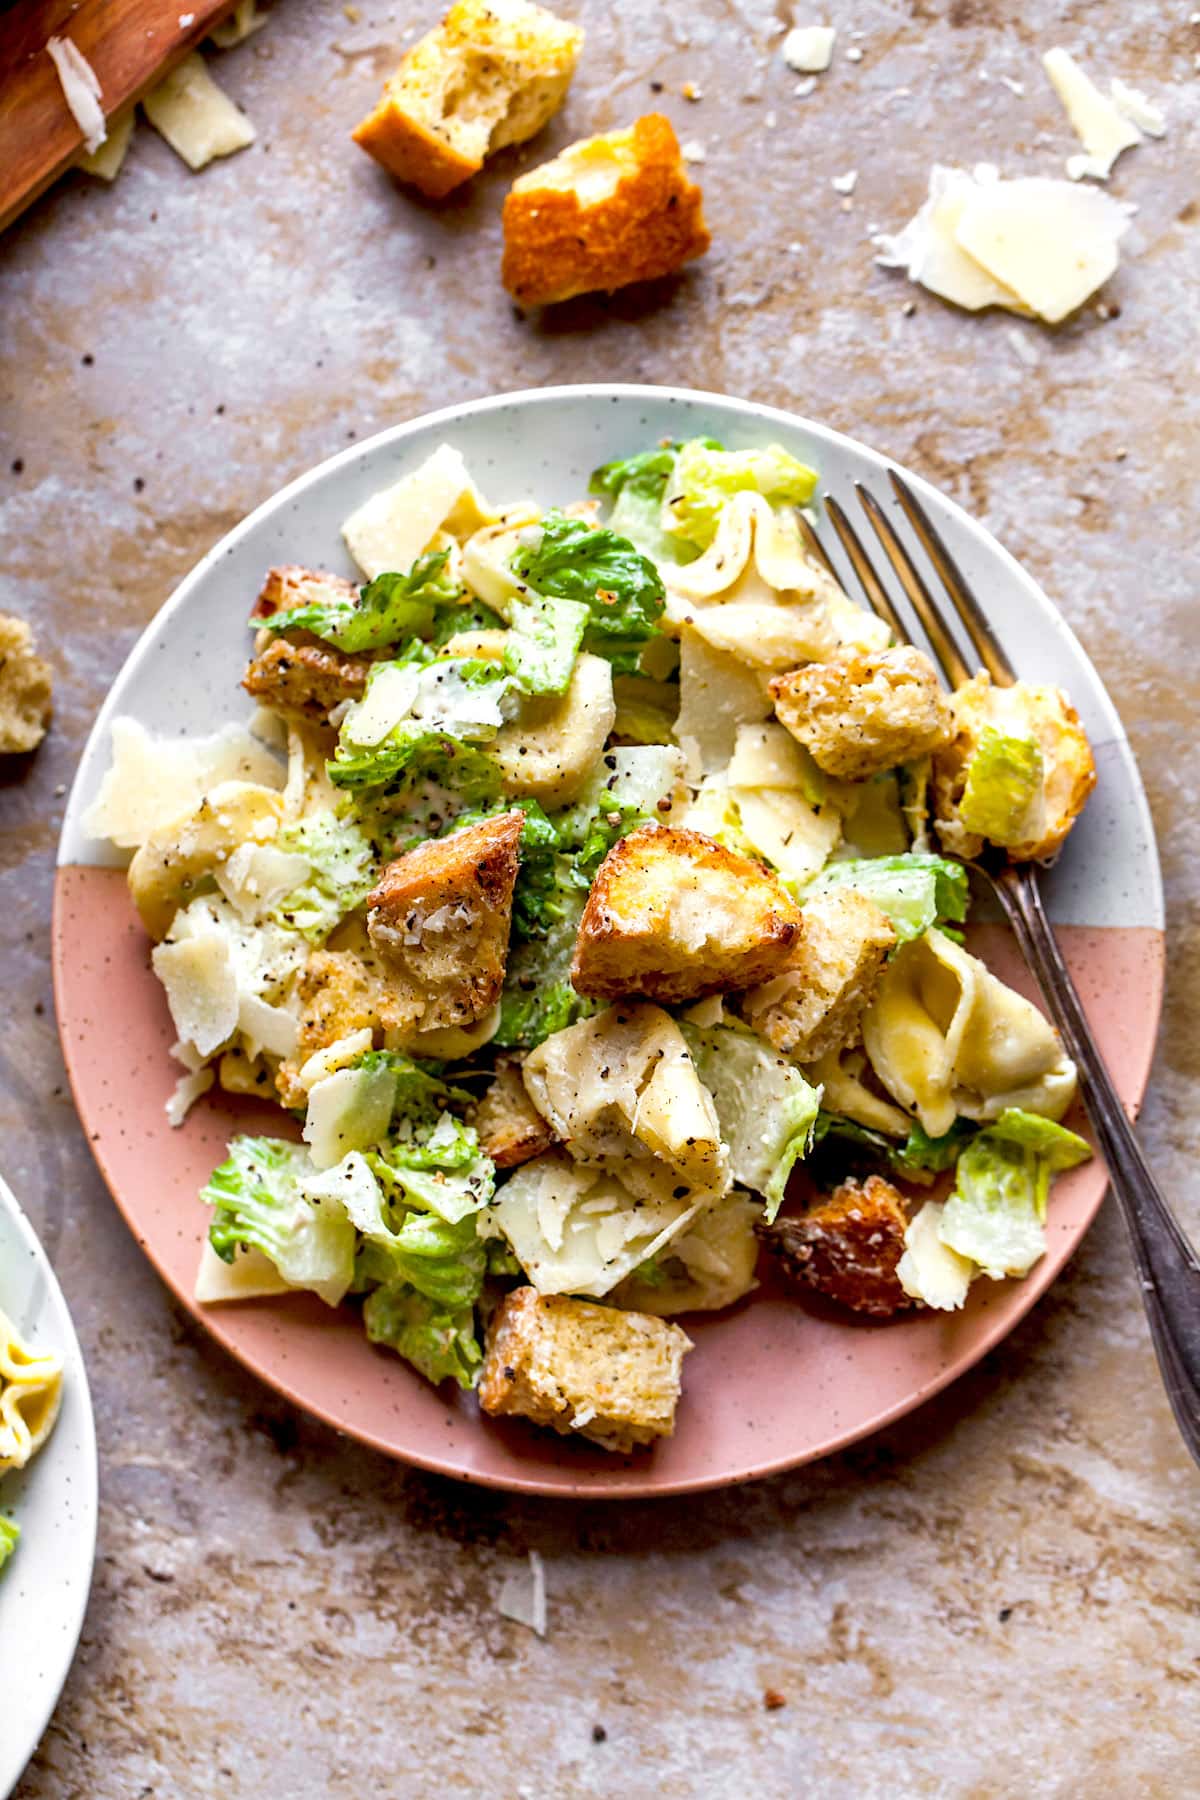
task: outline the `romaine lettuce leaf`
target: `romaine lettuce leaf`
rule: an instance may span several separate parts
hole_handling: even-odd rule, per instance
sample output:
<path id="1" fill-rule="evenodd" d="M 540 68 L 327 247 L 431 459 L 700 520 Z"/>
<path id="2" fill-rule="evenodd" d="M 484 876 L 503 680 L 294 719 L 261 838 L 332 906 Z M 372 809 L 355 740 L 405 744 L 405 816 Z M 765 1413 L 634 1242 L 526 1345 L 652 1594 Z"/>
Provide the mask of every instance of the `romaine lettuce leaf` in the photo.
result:
<path id="1" fill-rule="evenodd" d="M 16 1550 L 21 1534 L 20 1526 L 13 1520 L 0 1517 L 0 1570 L 2 1570 Z"/>
<path id="2" fill-rule="evenodd" d="M 1028 835 L 1025 824 L 1030 808 L 1040 791 L 1043 771 L 1042 753 L 1036 739 L 1004 735 L 992 727 L 983 728 L 978 747 L 968 763 L 964 789 L 957 813 L 965 829 L 999 845 L 1020 841 Z"/>
<path id="3" fill-rule="evenodd" d="M 534 1048 L 550 1035 L 599 1010 L 599 1003 L 579 996 L 570 983 L 569 975 L 586 894 L 568 878 L 557 890 L 560 908 L 553 918 L 547 911 L 545 935 L 527 939 L 511 948 L 501 1000 L 501 1022 L 492 1041 L 497 1048 Z"/>
<path id="4" fill-rule="evenodd" d="M 372 838 L 360 823 L 327 811 L 316 813 L 280 830 L 274 841 L 278 849 L 303 855 L 311 865 L 308 878 L 276 904 L 269 915 L 275 922 L 301 932 L 310 943 L 322 944 L 342 918 L 359 906 L 376 883 L 385 846 Z"/>
<path id="5" fill-rule="evenodd" d="M 394 1349 L 434 1385 L 452 1377 L 464 1390 L 475 1387 L 484 1355 L 476 1336 L 473 1306 L 444 1306 L 402 1280 L 376 1289 L 367 1298 L 362 1312 L 369 1341 Z"/>
<path id="6" fill-rule="evenodd" d="M 815 879 L 805 897 L 849 886 L 872 900 L 888 915 L 900 944 L 922 936 L 928 928 L 949 921 L 960 924 L 966 918 L 969 895 L 967 872 L 962 864 L 934 854 L 914 852 L 900 855 L 848 859 L 828 864 Z"/>
<path id="7" fill-rule="evenodd" d="M 942 1137 L 930 1138 L 917 1121 L 913 1121 L 903 1144 L 848 1117 L 821 1109 L 814 1130 L 814 1147 L 827 1147 L 820 1153 L 814 1148 L 814 1176 L 820 1183 L 828 1179 L 834 1185 L 858 1167 L 886 1167 L 905 1179 L 928 1185 L 934 1175 L 952 1166 L 977 1128 L 972 1122 L 960 1118 Z"/>
<path id="8" fill-rule="evenodd" d="M 587 606 L 590 616 L 582 648 L 608 658 L 620 672 L 634 673 L 644 641 L 656 633 L 665 603 L 665 590 L 654 564 L 628 541 L 607 527 L 596 527 L 585 519 L 552 512 L 542 522 L 540 539 L 535 545 L 520 548 L 511 559 L 514 573 L 540 595 L 572 600 Z"/>
<path id="9" fill-rule="evenodd" d="M 664 494 L 661 516 L 666 530 L 703 549 L 714 540 L 723 505 L 737 492 L 750 491 L 763 495 L 771 505 L 803 505 L 812 497 L 818 480 L 817 473 L 777 445 L 744 451 L 730 451 L 711 448 L 709 441 L 698 439 L 687 441 L 679 451 Z"/>
<path id="10" fill-rule="evenodd" d="M 781 1205 L 791 1169 L 811 1146 L 821 1094 L 806 1081 L 797 1068 L 754 1033 L 730 1027 L 701 1028 L 681 1020 L 681 1028 L 701 1082 L 713 1094 L 722 1136 L 730 1151 L 730 1170 L 735 1180 L 765 1196 L 767 1220 L 773 1220 Z"/>
<path id="11" fill-rule="evenodd" d="M 371 1158 L 370 1167 L 382 1183 L 389 1199 L 436 1215 L 450 1224 L 457 1224 L 489 1203 L 495 1187 L 495 1165 L 480 1148 L 476 1132 L 446 1111 L 431 1133 L 419 1128 L 394 1139 Z"/>
<path id="12" fill-rule="evenodd" d="M 480 1294 L 486 1258 L 473 1213 L 452 1224 L 434 1214 L 400 1209 L 390 1202 L 376 1173 L 381 1158 L 349 1154 L 335 1167 L 305 1183 L 306 1195 L 343 1207 L 354 1226 L 366 1241 L 356 1266 L 356 1285 L 366 1278 L 386 1282 L 403 1279 L 440 1304 L 458 1306 L 472 1302 Z"/>
<path id="13" fill-rule="evenodd" d="M 942 1240 L 941 1231 L 944 1207 L 935 1201 L 927 1201 L 908 1224 L 905 1235 L 905 1248 L 897 1266 L 897 1276 L 906 1294 L 936 1310 L 957 1311 L 964 1303 L 970 1283 L 978 1272 L 974 1263 L 953 1250 Z"/>
<path id="14" fill-rule="evenodd" d="M 349 709 L 342 721 L 334 759 L 326 767 L 334 785 L 353 790 L 385 786 L 391 790 L 419 781 L 437 781 L 476 803 L 492 798 L 500 791 L 500 775 L 494 763 L 473 746 L 492 739 L 505 721 L 502 704 L 514 682 L 498 662 L 456 657 L 419 664 L 411 658 L 375 665 L 364 698 Z"/>
<path id="15" fill-rule="evenodd" d="M 380 574 L 360 590 L 357 602 L 301 605 L 269 616 L 260 622 L 263 627 L 274 632 L 304 630 L 350 654 L 389 646 L 411 636 L 427 636 L 433 629 L 437 610 L 456 601 L 462 590 L 446 572 L 448 552 L 439 550 L 416 559 L 406 574 L 394 572 Z"/>
<path id="16" fill-rule="evenodd" d="M 595 469 L 589 479 L 589 493 L 595 496 L 606 496 L 614 500 L 624 493 L 629 492 L 661 501 L 668 480 L 674 468 L 680 445 L 670 441 L 624 459 L 613 460 Z M 713 449 L 721 448 L 715 440 L 704 440 Z"/>
<path id="17" fill-rule="evenodd" d="M 511 608 L 511 631 L 506 635 L 503 666 L 526 694 L 563 694 L 569 685 L 577 656 L 590 616 L 589 607 L 575 600 L 535 595 L 513 600 Z"/>
<path id="18" fill-rule="evenodd" d="M 356 1232 L 341 1207 L 305 1198 L 301 1185 L 314 1174 L 307 1150 L 301 1145 L 267 1138 L 240 1136 L 231 1141 L 228 1159 L 214 1171 L 199 1197 L 214 1209 L 208 1238 L 217 1256 L 230 1265 L 240 1245 L 260 1250 L 271 1261 L 291 1287 L 312 1289 L 331 1305 L 337 1305 L 351 1286 Z"/>
<path id="19" fill-rule="evenodd" d="M 942 1242 L 960 1255 L 971 1259 L 992 1279 L 1025 1275 L 1046 1251 L 1044 1223 L 1052 1174 L 1089 1160 L 1093 1151 L 1081 1137 L 1045 1118 L 1010 1107 L 993 1124 L 979 1131 L 958 1158 L 955 1188 L 946 1203 L 939 1229 Z"/>

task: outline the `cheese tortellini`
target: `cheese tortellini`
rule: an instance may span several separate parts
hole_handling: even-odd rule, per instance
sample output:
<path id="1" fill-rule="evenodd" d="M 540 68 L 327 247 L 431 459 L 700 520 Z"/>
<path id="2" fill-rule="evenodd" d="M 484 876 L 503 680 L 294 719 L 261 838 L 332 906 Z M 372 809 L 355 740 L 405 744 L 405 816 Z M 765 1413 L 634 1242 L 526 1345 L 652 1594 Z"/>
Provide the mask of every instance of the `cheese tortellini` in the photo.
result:
<path id="1" fill-rule="evenodd" d="M 887 1092 L 918 1120 L 929 1137 L 943 1136 L 959 1115 L 980 1122 L 995 1120 L 1005 1108 L 1020 1108 L 1058 1121 L 1067 1110 L 1076 1090 L 1076 1071 L 1053 1028 L 1033 1004 L 1000 982 L 981 961 L 935 928 L 899 950 L 886 968 L 862 1022 L 863 1044 L 873 1070 Z"/>
<path id="2" fill-rule="evenodd" d="M 24 1467 L 44 1444 L 54 1426 L 61 1405 L 63 1365 L 59 1355 L 31 1347 L 4 1312 L 0 1310 L 0 1474 Z"/>

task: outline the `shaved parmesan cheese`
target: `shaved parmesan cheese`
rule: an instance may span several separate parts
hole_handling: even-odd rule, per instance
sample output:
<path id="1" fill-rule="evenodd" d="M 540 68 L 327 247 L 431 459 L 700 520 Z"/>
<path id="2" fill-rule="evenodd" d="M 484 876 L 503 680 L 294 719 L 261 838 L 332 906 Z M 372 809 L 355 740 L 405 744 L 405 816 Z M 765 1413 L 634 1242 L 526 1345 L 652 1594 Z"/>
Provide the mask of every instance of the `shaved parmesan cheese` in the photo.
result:
<path id="1" fill-rule="evenodd" d="M 396 1075 L 385 1065 L 375 1068 L 343 1068 L 319 1080 L 310 1088 L 303 1137 L 309 1148 L 314 1167 L 319 1170 L 331 1169 L 351 1152 L 361 1150 L 383 1139 L 388 1132 L 396 1091 Z"/>
<path id="2" fill-rule="evenodd" d="M 271 844 L 248 841 L 240 844 L 214 872 L 217 885 L 242 919 L 248 922 L 264 917 L 273 906 L 309 879 L 312 866 L 307 857 L 280 849 Z"/>
<path id="3" fill-rule="evenodd" d="M 76 163 L 77 168 L 109 183 L 114 180 L 123 162 L 131 140 L 135 119 L 135 109 L 131 106 L 109 120 L 106 140 L 95 152 L 81 154 Z"/>
<path id="4" fill-rule="evenodd" d="M 279 789 L 284 775 L 279 761 L 244 728 L 233 723 L 208 736 L 196 738 L 160 738 L 152 736 L 135 718 L 119 716 L 112 724 L 112 763 L 102 780 L 99 793 L 84 817 L 84 829 L 95 838 L 106 838 L 122 848 L 138 849 L 155 830 L 195 810 L 211 788 L 224 781 L 239 780 Z"/>
<path id="5" fill-rule="evenodd" d="M 290 1057 L 297 1047 L 298 1027 L 294 1018 L 285 1008 L 270 1004 L 255 994 L 241 993 L 239 997 L 238 1028 L 244 1038 L 246 1054 L 254 1061 L 263 1050 L 278 1058 Z"/>
<path id="6" fill-rule="evenodd" d="M 680 707 L 675 734 L 688 762 L 687 777 L 693 781 L 725 767 L 733 751 L 739 725 L 767 719 L 774 709 L 764 678 L 733 657 L 706 644 L 694 631 L 686 628 L 681 632 Z"/>
<path id="7" fill-rule="evenodd" d="M 738 727 L 734 751 L 727 770 L 727 781 L 732 787 L 793 789 L 805 794 L 820 786 L 822 779 L 808 751 L 798 743 L 782 725 L 772 722 L 760 724 L 745 724 Z"/>
<path id="8" fill-rule="evenodd" d="M 1043 178 L 1027 178 L 981 186 L 965 206 L 955 234 L 959 245 L 1001 283 L 1013 290 L 1024 304 L 1049 323 L 1056 323 L 1073 312 L 1116 271 L 1119 239 L 1129 226 L 1128 209 L 1098 191 Z"/>
<path id="9" fill-rule="evenodd" d="M 228 1041 L 238 1027 L 239 1011 L 238 984 L 226 942 L 216 933 L 203 933 L 175 943 L 158 944 L 152 953 L 152 965 L 166 992 L 168 1006 L 179 1038 L 194 1046 L 201 1056 L 208 1056 Z"/>
<path id="10" fill-rule="evenodd" d="M 235 47 L 267 23 L 266 15 L 258 14 L 256 0 L 239 0 L 230 17 L 214 27 L 209 35 L 211 42 L 219 49 L 223 50 Z"/>
<path id="11" fill-rule="evenodd" d="M 91 65 L 71 40 L 51 36 L 45 47 L 56 69 L 67 106 L 84 136 L 84 146 L 88 155 L 96 152 L 106 139 L 106 125 L 99 82 Z"/>
<path id="12" fill-rule="evenodd" d="M 212 1087 L 214 1080 L 213 1070 L 205 1065 L 197 1070 L 182 1074 L 164 1107 L 170 1126 L 177 1128 L 182 1125 L 188 1112 L 195 1101 Z"/>
<path id="13" fill-rule="evenodd" d="M 974 1270 L 973 1263 L 941 1242 L 940 1228 L 944 1207 L 933 1201 L 924 1204 L 909 1224 L 905 1233 L 905 1250 L 897 1266 L 897 1275 L 906 1294 L 938 1310 L 957 1310 L 963 1305 Z"/>
<path id="14" fill-rule="evenodd" d="M 878 234 L 874 240 L 878 250 L 877 261 L 881 266 L 902 268 L 912 280 L 938 296 L 973 312 L 994 304 L 1019 313 L 1026 310 L 1011 289 L 998 282 L 959 246 L 955 233 L 965 205 L 975 191 L 978 179 L 964 170 L 935 165 L 931 168 L 928 197 L 914 218 L 898 234 Z"/>
<path id="15" fill-rule="evenodd" d="M 298 1084 L 307 1092 L 326 1077 L 356 1061 L 373 1048 L 373 1035 L 370 1027 L 364 1027 L 350 1033 L 315 1053 L 303 1064 L 298 1074 Z"/>
<path id="16" fill-rule="evenodd" d="M 1138 89 L 1114 77 L 1110 82 L 1110 94 L 1119 111 L 1143 132 L 1154 138 L 1161 138 L 1166 132 L 1167 122 L 1164 112 Z"/>
<path id="17" fill-rule="evenodd" d="M 1083 145 L 1086 155 L 1068 158 L 1067 171 L 1073 181 L 1088 176 L 1105 180 L 1121 151 L 1141 143 L 1141 134 L 1136 125 L 1107 97 L 1101 92 L 1065 49 L 1057 47 L 1043 54 L 1043 66 L 1066 110 L 1072 126 Z"/>
<path id="18" fill-rule="evenodd" d="M 497 1602 L 499 1612 L 505 1617 L 531 1629 L 540 1637 L 546 1636 L 547 1622 L 546 1590 L 543 1561 L 539 1553 L 532 1550 L 528 1552 L 528 1567 L 511 1573 L 505 1577 Z M 586 1422 L 578 1413 L 573 1421 L 577 1426 Z"/>
<path id="19" fill-rule="evenodd" d="M 842 837 L 842 817 L 831 807 L 812 808 L 798 793 L 782 789 L 764 788 L 736 788 L 729 788 L 739 812 L 742 829 L 756 850 L 777 868 L 784 879 L 802 886 L 820 871 Z"/>
<path id="20" fill-rule="evenodd" d="M 854 193 L 858 179 L 858 172 L 855 168 L 831 179 L 831 186 L 837 193 L 848 196 Z"/>
<path id="21" fill-rule="evenodd" d="M 781 48 L 783 58 L 788 67 L 800 74 L 818 74 L 829 68 L 836 38 L 836 29 L 828 26 L 798 26 L 792 28 L 784 38 Z"/>
<path id="22" fill-rule="evenodd" d="M 210 76 L 202 57 L 193 52 L 143 99 L 143 107 L 152 125 L 192 170 L 199 170 L 215 159 L 231 154 L 255 142 L 256 132 L 248 119 Z"/>
<path id="23" fill-rule="evenodd" d="M 405 571 L 425 551 L 437 531 L 443 526 L 455 536 L 466 536 L 499 517 L 474 487 L 460 452 L 444 443 L 414 472 L 368 499 L 342 526 L 342 535 L 353 558 L 369 579 L 389 570 Z"/>
<path id="24" fill-rule="evenodd" d="M 289 1292 L 289 1287 L 270 1260 L 260 1250 L 242 1247 L 237 1250 L 232 1264 L 227 1264 L 215 1253 L 206 1237 L 203 1246 L 194 1286 L 194 1297 L 199 1302 L 209 1304 L 272 1296 Z"/>

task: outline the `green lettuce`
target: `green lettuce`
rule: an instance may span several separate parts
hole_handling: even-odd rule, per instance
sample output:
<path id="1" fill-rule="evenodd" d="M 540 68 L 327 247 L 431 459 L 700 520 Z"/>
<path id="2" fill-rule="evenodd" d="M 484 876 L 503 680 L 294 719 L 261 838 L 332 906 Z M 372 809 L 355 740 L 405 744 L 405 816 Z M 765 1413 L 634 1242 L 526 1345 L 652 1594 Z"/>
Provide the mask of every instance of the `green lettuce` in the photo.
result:
<path id="1" fill-rule="evenodd" d="M 307 1150 L 303 1146 L 269 1138 L 238 1136 L 231 1141 L 228 1159 L 215 1170 L 201 1191 L 201 1199 L 213 1208 L 208 1239 L 215 1253 L 231 1265 L 239 1245 L 260 1250 L 290 1286 L 313 1290 L 331 1305 L 339 1304 L 353 1280 L 355 1229 L 339 1204 L 307 1198 L 301 1188 L 314 1174 Z"/>
<path id="2" fill-rule="evenodd" d="M 439 1303 L 457 1306 L 473 1302 L 481 1290 L 486 1257 L 472 1213 L 453 1223 L 434 1214 L 401 1208 L 388 1199 L 376 1173 L 382 1158 L 351 1153 L 341 1163 L 305 1185 L 307 1195 L 342 1205 L 355 1228 L 365 1241 L 356 1261 L 356 1287 L 372 1281 L 404 1280 Z"/>
<path id="3" fill-rule="evenodd" d="M 563 694 L 569 685 L 577 656 L 590 616 L 589 607 L 576 600 L 534 595 L 512 602 L 511 631 L 506 635 L 503 666 L 526 694 Z"/>
<path id="4" fill-rule="evenodd" d="M 430 635 L 439 609 L 456 602 L 462 590 L 446 572 L 448 552 L 438 551 L 418 558 L 407 573 L 382 573 L 361 589 L 356 603 L 348 600 L 302 605 L 271 615 L 260 622 L 263 627 L 274 632 L 305 630 L 349 654 L 386 647 L 413 636 Z"/>
<path id="5" fill-rule="evenodd" d="M 548 1036 L 599 1010 L 599 1003 L 579 996 L 570 983 L 570 970 L 586 894 L 571 878 L 566 858 L 558 858 L 560 870 L 565 866 L 568 872 L 558 887 L 554 917 L 547 911 L 545 933 L 511 947 L 501 999 L 501 1019 L 493 1041 L 497 1048 L 534 1048 Z"/>
<path id="6" fill-rule="evenodd" d="M 915 1120 L 903 1144 L 848 1117 L 820 1110 L 814 1130 L 814 1145 L 828 1147 L 814 1171 L 819 1183 L 835 1185 L 853 1168 L 884 1166 L 902 1178 L 928 1185 L 934 1175 L 952 1166 L 977 1128 L 971 1122 L 961 1118 L 941 1137 L 931 1138 Z"/>
<path id="7" fill-rule="evenodd" d="M 293 928 L 314 944 L 323 943 L 343 917 L 357 908 L 376 884 L 383 848 L 360 823 L 325 810 L 280 830 L 273 842 L 279 849 L 303 855 L 311 865 L 308 879 L 276 905 L 269 916 L 276 922 Z"/>
<path id="8" fill-rule="evenodd" d="M 1040 747 L 1034 739 L 1005 735 L 988 726 L 981 733 L 979 745 L 968 764 L 965 784 L 958 810 L 962 824 L 969 831 L 1000 845 L 1021 841 L 1028 812 L 1042 785 L 1043 761 Z"/>
<path id="9" fill-rule="evenodd" d="M 465 1390 L 475 1387 L 484 1355 L 476 1335 L 474 1311 L 472 1305 L 444 1305 L 402 1280 L 380 1287 L 367 1296 L 362 1312 L 369 1341 L 394 1349 L 434 1385 L 452 1378 Z"/>
<path id="10" fill-rule="evenodd" d="M 621 673 L 635 672 L 642 647 L 656 633 L 665 603 L 665 588 L 654 564 L 628 540 L 607 527 L 597 527 L 584 519 L 553 512 L 544 519 L 538 544 L 519 549 L 512 558 L 513 572 L 539 595 L 576 601 L 588 608 L 589 620 L 583 640 L 583 649 L 607 657 Z"/>
<path id="11" fill-rule="evenodd" d="M 358 793 L 377 788 L 396 794 L 423 784 L 436 784 L 459 796 L 464 803 L 478 805 L 499 795 L 502 783 L 497 764 L 478 748 L 442 731 L 428 729 L 416 722 L 395 729 L 381 746 L 359 750 L 339 745 L 335 758 L 327 766 L 329 777 L 335 786 Z"/>
<path id="12" fill-rule="evenodd" d="M 668 480 L 674 469 L 680 445 L 676 442 L 668 442 L 626 458 L 613 460 L 595 469 L 589 479 L 589 494 L 614 500 L 626 493 L 632 493 L 661 502 Z M 711 448 L 719 449 L 720 445 L 714 440 L 704 440 Z"/>
<path id="13" fill-rule="evenodd" d="M 849 859 L 828 864 L 809 887 L 806 897 L 849 886 L 872 900 L 888 915 L 900 944 L 919 937 L 930 927 L 949 921 L 959 924 L 966 919 L 969 896 L 967 872 L 962 864 L 931 853 L 913 852 L 901 855 Z"/>
<path id="14" fill-rule="evenodd" d="M 730 1150 L 730 1169 L 735 1180 L 765 1196 L 767 1221 L 773 1220 L 782 1203 L 791 1169 L 811 1147 L 821 1093 L 807 1082 L 796 1067 L 755 1034 L 726 1026 L 702 1029 L 684 1020 L 681 1027 L 700 1080 L 710 1091 L 715 1104 L 722 1137 Z"/>
<path id="15" fill-rule="evenodd" d="M 429 640 L 434 648 L 441 648 L 452 638 L 464 633 L 474 633 L 486 630 L 501 630 L 505 628 L 505 619 L 475 596 L 464 593 L 452 604 L 438 606 Z"/>
<path id="16" fill-rule="evenodd" d="M 326 765 L 332 783 L 352 790 L 385 787 L 393 791 L 418 780 L 444 779 L 447 786 L 466 797 L 484 801 L 500 791 L 500 775 L 494 763 L 472 746 L 492 739 L 505 721 L 501 705 L 514 682 L 498 662 L 472 658 L 451 658 L 426 661 L 408 655 L 373 667 L 364 698 L 349 709 L 342 721 L 334 759 Z"/>
<path id="17" fill-rule="evenodd" d="M 0 1517 L 0 1570 L 2 1570 L 16 1550 L 21 1534 L 19 1525 L 13 1520 Z"/>
<path id="18" fill-rule="evenodd" d="M 495 1188 L 495 1163 L 481 1150 L 475 1130 L 445 1111 L 431 1132 L 422 1123 L 414 1127 L 410 1118 L 400 1123 L 409 1127 L 369 1159 L 370 1166 L 394 1204 L 400 1202 L 422 1211 L 432 1212 L 449 1224 L 457 1224 L 489 1203 Z"/>
<path id="19" fill-rule="evenodd" d="M 1088 1160 L 1093 1153 L 1085 1140 L 1058 1124 L 1018 1109 L 1005 1109 L 994 1123 L 980 1130 L 958 1157 L 955 1187 L 944 1208 L 939 1233 L 942 1243 L 976 1263 L 992 1279 L 1025 1275 L 1046 1251 L 1044 1224 L 1052 1176 Z"/>
<path id="20" fill-rule="evenodd" d="M 723 507 L 734 494 L 745 491 L 760 493 L 773 505 L 802 505 L 812 498 L 818 479 L 817 473 L 777 445 L 745 451 L 714 449 L 709 440 L 693 439 L 681 446 L 669 479 L 663 501 L 663 522 L 671 533 L 703 549 L 714 539 Z"/>

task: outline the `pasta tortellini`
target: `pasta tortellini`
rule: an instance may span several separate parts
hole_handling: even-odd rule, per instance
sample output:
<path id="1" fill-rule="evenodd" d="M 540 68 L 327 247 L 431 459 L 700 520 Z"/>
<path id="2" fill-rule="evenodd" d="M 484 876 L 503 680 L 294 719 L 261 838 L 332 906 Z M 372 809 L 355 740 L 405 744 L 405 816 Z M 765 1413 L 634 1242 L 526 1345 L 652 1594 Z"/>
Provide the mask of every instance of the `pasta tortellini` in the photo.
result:
<path id="1" fill-rule="evenodd" d="M 4 1312 L 0 1310 L 0 1473 L 24 1467 L 44 1444 L 54 1426 L 61 1405 L 63 1366 L 60 1356 L 31 1347 Z"/>
<path id="2" fill-rule="evenodd" d="M 994 1121 L 1005 1108 L 1018 1108 L 1057 1120 L 1067 1111 L 1076 1090 L 1076 1071 L 1053 1028 L 1033 1004 L 1000 982 L 983 964 L 940 931 L 932 929 L 899 950 L 885 970 L 862 1024 L 863 1043 L 874 1072 L 885 1089 L 935 1138 L 947 1133 L 958 1114 L 979 1122 Z"/>

